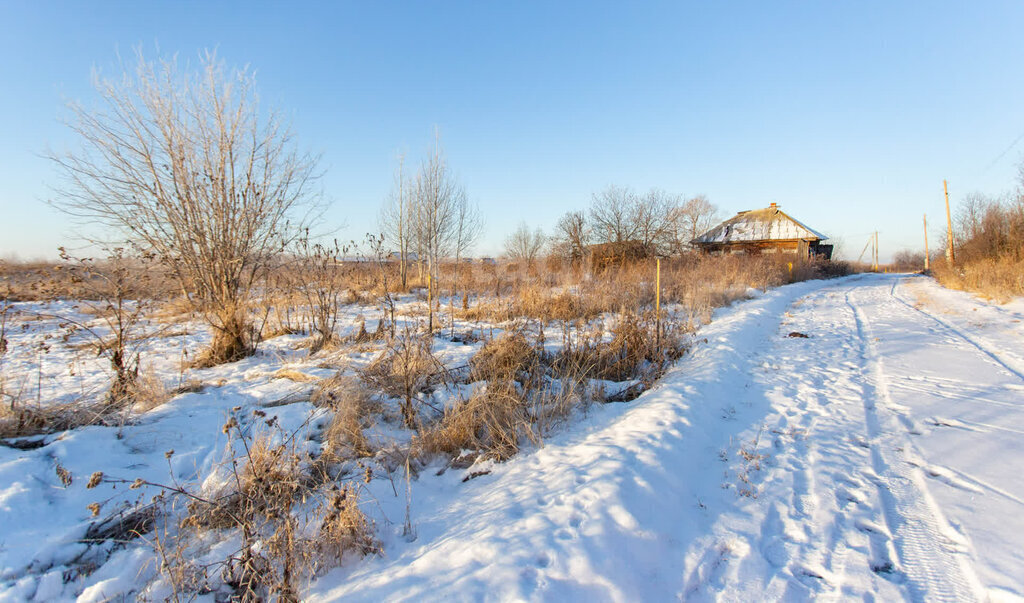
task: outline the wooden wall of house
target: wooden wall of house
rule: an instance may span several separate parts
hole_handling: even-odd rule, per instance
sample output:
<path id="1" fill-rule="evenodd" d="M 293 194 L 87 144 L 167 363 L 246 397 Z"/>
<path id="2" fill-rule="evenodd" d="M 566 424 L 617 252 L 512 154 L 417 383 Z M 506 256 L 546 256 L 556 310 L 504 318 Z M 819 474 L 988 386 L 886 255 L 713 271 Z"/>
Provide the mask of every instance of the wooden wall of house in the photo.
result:
<path id="1" fill-rule="evenodd" d="M 785 254 L 800 257 L 820 257 L 827 260 L 831 258 L 833 245 L 823 245 L 816 241 L 790 240 L 776 241 L 743 242 L 724 244 L 710 244 L 700 245 L 702 252 L 714 254 L 745 254 L 754 255 Z"/>

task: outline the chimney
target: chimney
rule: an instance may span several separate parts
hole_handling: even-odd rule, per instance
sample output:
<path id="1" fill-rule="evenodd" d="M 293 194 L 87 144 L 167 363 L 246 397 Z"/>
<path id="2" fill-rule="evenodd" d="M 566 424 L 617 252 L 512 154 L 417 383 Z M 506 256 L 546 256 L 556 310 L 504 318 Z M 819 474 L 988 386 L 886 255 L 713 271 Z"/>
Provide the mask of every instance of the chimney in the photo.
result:
<path id="1" fill-rule="evenodd" d="M 777 203 L 775 202 L 771 202 L 770 205 L 770 209 L 775 210 L 777 211 L 778 209 Z"/>

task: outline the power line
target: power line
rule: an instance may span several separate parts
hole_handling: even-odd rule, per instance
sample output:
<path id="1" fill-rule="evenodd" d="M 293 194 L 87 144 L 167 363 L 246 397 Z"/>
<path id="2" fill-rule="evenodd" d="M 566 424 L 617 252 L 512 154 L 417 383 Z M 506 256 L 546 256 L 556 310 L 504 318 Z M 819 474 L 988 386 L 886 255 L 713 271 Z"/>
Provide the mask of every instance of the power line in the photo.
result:
<path id="1" fill-rule="evenodd" d="M 1024 132 L 1023 132 L 1015 138 L 1013 142 L 983 169 L 976 176 L 980 176 L 984 174 L 993 167 L 1015 147 L 1024 137 Z"/>

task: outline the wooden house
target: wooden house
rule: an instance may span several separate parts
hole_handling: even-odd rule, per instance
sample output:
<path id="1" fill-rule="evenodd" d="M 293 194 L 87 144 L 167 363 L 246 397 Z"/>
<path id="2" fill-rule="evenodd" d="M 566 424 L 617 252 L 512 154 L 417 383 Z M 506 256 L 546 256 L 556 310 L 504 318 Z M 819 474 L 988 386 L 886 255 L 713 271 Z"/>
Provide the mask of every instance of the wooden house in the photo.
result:
<path id="1" fill-rule="evenodd" d="M 691 241 L 692 245 L 705 253 L 720 254 L 791 254 L 801 258 L 818 257 L 829 260 L 833 249 L 832 245 L 822 243 L 828 236 L 814 230 L 780 210 L 776 203 L 771 203 L 768 208 L 742 211 Z"/>

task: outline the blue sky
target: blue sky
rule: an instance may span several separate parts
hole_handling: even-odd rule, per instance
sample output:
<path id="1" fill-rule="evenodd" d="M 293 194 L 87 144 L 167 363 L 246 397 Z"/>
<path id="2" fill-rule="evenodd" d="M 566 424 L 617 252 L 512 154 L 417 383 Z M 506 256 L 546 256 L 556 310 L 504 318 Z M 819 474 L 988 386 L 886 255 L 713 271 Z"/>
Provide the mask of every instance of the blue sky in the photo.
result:
<path id="1" fill-rule="evenodd" d="M 377 212 L 390 187 L 399 151 L 415 162 L 430 147 L 434 126 L 438 127 L 451 165 L 482 209 L 488 225 L 479 252 L 494 255 L 520 220 L 549 229 L 564 211 L 587 208 L 592 193 L 612 184 L 709 197 L 726 215 L 774 202 L 809 225 L 838 239 L 845 253 L 856 258 L 872 230 L 879 229 L 883 259 L 902 248 L 921 248 L 921 215 L 927 211 L 937 243 L 943 216 L 942 179 L 949 179 L 953 203 L 970 191 L 1001 194 L 1012 189 L 1024 154 L 1024 124 L 1024 2 L 703 2 L 699 3 L 387 2 L 302 4 L 277 2 L 27 2 L 0 0 L 0 256 L 51 256 L 75 235 L 74 225 L 44 203 L 58 174 L 39 154 L 78 145 L 61 123 L 66 99 L 91 103 L 90 70 L 111 70 L 117 56 L 141 44 L 149 55 L 174 53 L 189 60 L 211 47 L 230 64 L 254 67 L 264 100 L 288 113 L 302 147 L 322 153 L 329 225 L 346 225 L 339 235 L 358 240 L 376 227 Z"/>

